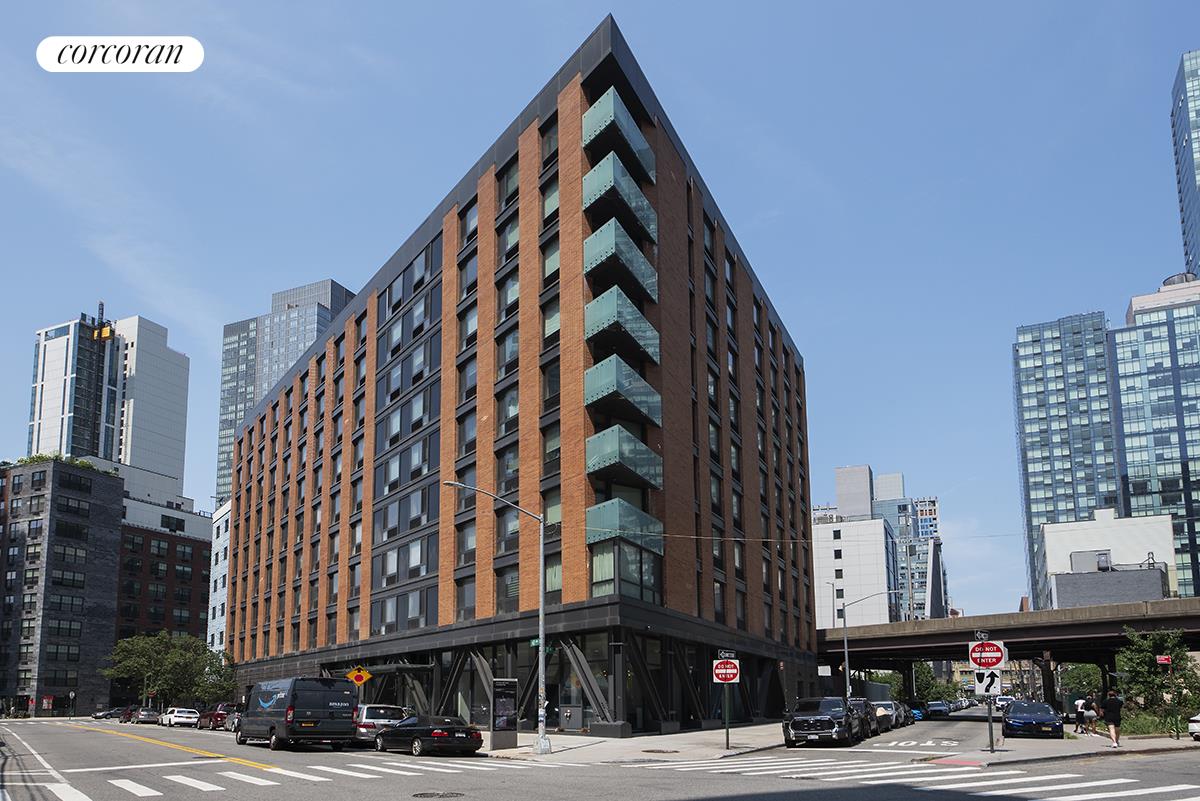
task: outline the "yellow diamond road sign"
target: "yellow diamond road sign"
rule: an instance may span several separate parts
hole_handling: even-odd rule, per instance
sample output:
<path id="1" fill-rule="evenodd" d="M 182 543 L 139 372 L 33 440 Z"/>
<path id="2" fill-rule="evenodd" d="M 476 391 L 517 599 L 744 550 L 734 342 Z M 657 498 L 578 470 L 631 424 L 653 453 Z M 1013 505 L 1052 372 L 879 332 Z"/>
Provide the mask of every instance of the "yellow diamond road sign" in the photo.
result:
<path id="1" fill-rule="evenodd" d="M 345 676 L 357 685 L 362 685 L 373 676 L 364 667 L 355 667 Z"/>

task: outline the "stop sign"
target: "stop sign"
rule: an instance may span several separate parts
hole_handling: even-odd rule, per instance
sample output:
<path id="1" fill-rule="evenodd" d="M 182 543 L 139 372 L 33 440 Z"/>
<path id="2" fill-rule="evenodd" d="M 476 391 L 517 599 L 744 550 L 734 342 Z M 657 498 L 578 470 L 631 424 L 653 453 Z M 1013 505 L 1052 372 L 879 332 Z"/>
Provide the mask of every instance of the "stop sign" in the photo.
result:
<path id="1" fill-rule="evenodd" d="M 713 661 L 713 681 L 716 683 L 737 683 L 739 680 L 740 672 L 739 661 L 731 659 L 722 659 Z"/>
<path id="2" fill-rule="evenodd" d="M 971 664 L 979 669 L 986 670 L 1002 666 L 1006 660 L 1006 653 L 1003 643 L 996 641 L 973 642 L 969 648 L 968 658 Z"/>

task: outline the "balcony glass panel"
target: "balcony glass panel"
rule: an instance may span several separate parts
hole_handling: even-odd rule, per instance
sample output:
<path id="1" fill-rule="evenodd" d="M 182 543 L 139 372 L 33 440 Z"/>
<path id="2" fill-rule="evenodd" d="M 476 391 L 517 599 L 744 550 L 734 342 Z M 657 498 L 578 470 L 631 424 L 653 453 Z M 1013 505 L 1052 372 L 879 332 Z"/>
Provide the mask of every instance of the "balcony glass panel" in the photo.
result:
<path id="1" fill-rule="evenodd" d="M 583 207 L 585 211 L 599 206 L 604 200 L 614 206 L 613 212 L 620 214 L 630 223 L 636 225 L 651 241 L 657 241 L 657 221 L 655 211 L 631 175 L 615 153 L 609 153 L 583 177 Z"/>
<path id="2" fill-rule="evenodd" d="M 611 219 L 585 240 L 583 268 L 585 275 L 599 275 L 608 270 L 613 271 L 615 283 L 627 290 L 628 294 L 639 293 L 654 302 L 658 302 L 657 272 L 616 219 Z"/>
<path id="3" fill-rule="evenodd" d="M 663 471 L 662 458 L 621 425 L 615 425 L 588 438 L 585 444 L 586 472 L 599 478 L 616 480 L 620 482 L 643 487 L 661 489 Z"/>
<path id="4" fill-rule="evenodd" d="M 622 341 L 618 344 L 632 346 L 644 357 L 658 363 L 660 356 L 659 334 L 619 287 L 612 287 L 585 306 L 585 338 L 589 340 L 604 336 L 613 336 Z"/>
<path id="5" fill-rule="evenodd" d="M 584 399 L 587 406 L 601 406 L 612 409 L 619 416 L 635 414 L 657 426 L 661 426 L 662 403 L 660 394 L 631 367 L 618 356 L 613 355 L 587 370 L 584 377 Z"/>
<path id="6" fill-rule="evenodd" d="M 591 544 L 618 538 L 624 539 L 661 555 L 663 551 L 663 525 L 658 519 L 642 511 L 623 499 L 612 499 L 588 508 L 586 512 L 586 543 Z"/>
<path id="7" fill-rule="evenodd" d="M 632 115 L 614 88 L 610 88 L 583 115 L 583 142 L 584 148 L 597 141 L 605 142 L 609 136 L 619 136 L 622 144 L 629 152 L 632 157 L 631 161 L 642 171 L 644 177 L 653 183 L 655 179 L 655 157 L 653 151 L 638 126 Z"/>

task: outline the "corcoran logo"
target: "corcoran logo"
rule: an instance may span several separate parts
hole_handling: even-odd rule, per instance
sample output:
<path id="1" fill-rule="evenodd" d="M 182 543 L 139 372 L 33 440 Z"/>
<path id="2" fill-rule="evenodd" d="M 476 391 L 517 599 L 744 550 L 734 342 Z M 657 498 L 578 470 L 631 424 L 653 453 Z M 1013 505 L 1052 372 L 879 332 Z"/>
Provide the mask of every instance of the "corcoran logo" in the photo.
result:
<path id="1" fill-rule="evenodd" d="M 189 36 L 51 36 L 42 40 L 37 47 L 37 61 L 44 70 L 51 72 L 191 72 L 200 67 L 204 59 L 204 48 L 198 40 Z"/>

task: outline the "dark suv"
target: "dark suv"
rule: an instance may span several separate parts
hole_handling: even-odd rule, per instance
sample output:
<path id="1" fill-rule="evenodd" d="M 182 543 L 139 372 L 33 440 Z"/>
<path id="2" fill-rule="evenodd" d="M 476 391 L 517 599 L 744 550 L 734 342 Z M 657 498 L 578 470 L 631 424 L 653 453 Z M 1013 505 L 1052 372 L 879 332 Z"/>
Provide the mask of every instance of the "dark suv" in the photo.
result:
<path id="1" fill-rule="evenodd" d="M 862 741 L 865 731 L 863 717 L 842 699 L 834 697 L 802 698 L 796 700 L 791 711 L 786 714 L 782 725 L 784 742 L 787 747 L 792 747 L 808 742 L 832 741 L 850 745 Z"/>
<path id="2" fill-rule="evenodd" d="M 864 737 L 873 737 L 880 734 L 880 730 L 875 706 L 865 698 L 850 698 L 850 707 L 863 718 L 864 726 Z"/>

